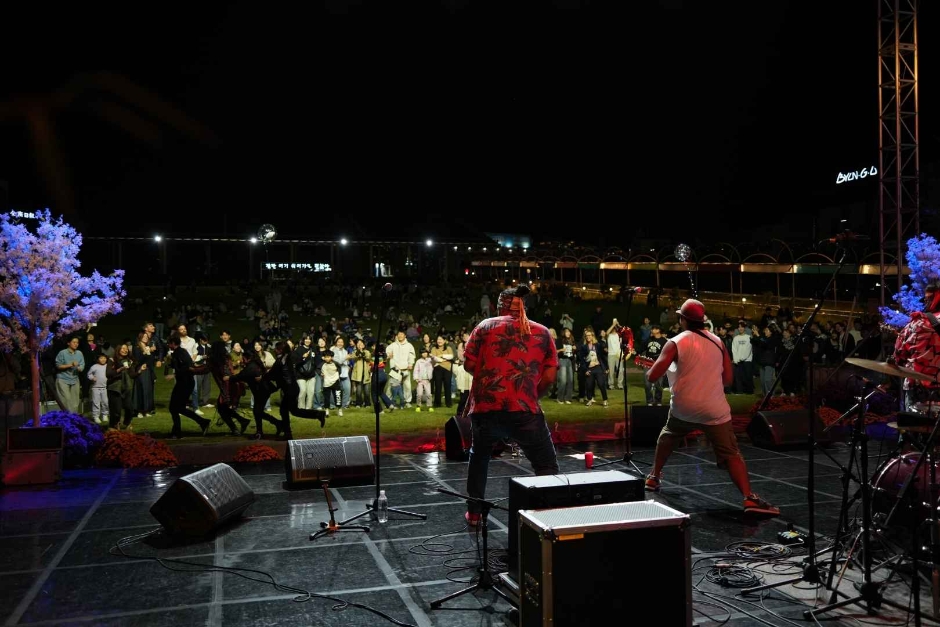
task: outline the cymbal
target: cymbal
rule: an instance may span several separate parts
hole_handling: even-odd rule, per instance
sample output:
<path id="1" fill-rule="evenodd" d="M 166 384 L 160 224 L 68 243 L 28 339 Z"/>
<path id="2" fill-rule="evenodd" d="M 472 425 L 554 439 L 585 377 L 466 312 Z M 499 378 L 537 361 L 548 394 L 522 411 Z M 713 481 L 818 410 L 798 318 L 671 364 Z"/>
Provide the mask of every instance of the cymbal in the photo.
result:
<path id="1" fill-rule="evenodd" d="M 903 377 L 923 381 L 935 381 L 935 378 L 915 371 L 911 369 L 901 367 L 889 362 L 879 362 L 872 360 L 857 358 L 846 358 L 846 362 L 865 369 L 897 377 Z"/>

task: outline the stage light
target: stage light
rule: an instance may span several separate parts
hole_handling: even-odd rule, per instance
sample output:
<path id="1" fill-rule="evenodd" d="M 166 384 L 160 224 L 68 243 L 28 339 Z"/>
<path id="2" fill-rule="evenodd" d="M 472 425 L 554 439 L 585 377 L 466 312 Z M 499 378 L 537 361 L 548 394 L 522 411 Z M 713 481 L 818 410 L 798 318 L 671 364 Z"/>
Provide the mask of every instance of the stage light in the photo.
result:
<path id="1" fill-rule="evenodd" d="M 468 246 L 467 249 L 469 251 L 473 250 L 472 249 L 472 247 Z"/>
<path id="2" fill-rule="evenodd" d="M 483 247 L 483 252 L 486 252 L 487 250 L 487 248 L 485 247 Z"/>
<path id="3" fill-rule="evenodd" d="M 340 244 L 344 246 L 347 245 L 348 241 L 346 238 L 341 238 L 340 240 Z"/>
<path id="4" fill-rule="evenodd" d="M 455 246 L 452 248 L 456 251 L 458 248 L 459 247 Z"/>
<path id="5" fill-rule="evenodd" d="M 426 244 L 429 248 L 430 247 L 433 245 L 433 241 L 431 239 L 427 239 L 429 240 L 426 240 Z"/>
<path id="6" fill-rule="evenodd" d="M 251 237 L 249 241 L 253 244 L 257 243 L 258 240 L 257 237 Z"/>
<path id="7" fill-rule="evenodd" d="M 162 241 L 162 236 L 158 235 L 155 235 L 154 237 L 154 241 L 159 243 L 160 242 Z"/>
<path id="8" fill-rule="evenodd" d="M 261 226 L 257 235 L 258 239 L 263 243 L 266 244 L 272 241 L 276 238 L 277 234 L 276 228 L 272 225 L 268 223 Z"/>

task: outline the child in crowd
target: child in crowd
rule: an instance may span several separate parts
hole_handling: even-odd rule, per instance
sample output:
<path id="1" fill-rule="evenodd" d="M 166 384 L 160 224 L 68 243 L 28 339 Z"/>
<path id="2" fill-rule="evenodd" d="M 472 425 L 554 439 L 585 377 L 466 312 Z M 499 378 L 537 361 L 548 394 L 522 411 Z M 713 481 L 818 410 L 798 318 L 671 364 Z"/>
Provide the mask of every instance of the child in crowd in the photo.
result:
<path id="1" fill-rule="evenodd" d="M 323 393 L 326 415 L 329 416 L 329 409 L 334 406 L 339 406 L 338 415 L 343 417 L 343 412 L 340 403 L 341 388 L 340 387 L 340 372 L 338 367 L 333 361 L 334 354 L 330 351 L 326 351 L 322 353 L 323 363 L 321 367 L 321 374 L 323 381 Z"/>
<path id="2" fill-rule="evenodd" d="M 422 398 L 425 399 L 427 408 L 429 412 L 433 412 L 431 393 L 431 381 L 433 373 L 433 363 L 431 359 L 427 348 L 421 348 L 420 357 L 415 363 L 413 372 L 415 381 L 417 382 L 416 399 L 416 411 L 420 413 L 421 409 Z"/>
<path id="3" fill-rule="evenodd" d="M 402 372 L 396 368 L 391 368 L 388 374 L 392 401 L 397 404 L 397 409 L 403 409 L 405 404 L 405 400 L 402 385 Z"/>
<path id="4" fill-rule="evenodd" d="M 87 377 L 91 382 L 90 394 L 92 401 L 92 419 L 97 424 L 105 426 L 109 426 L 109 405 L 107 391 L 107 363 L 108 359 L 107 355 L 103 353 L 99 353 L 97 359 L 97 363 L 90 367 Z"/>

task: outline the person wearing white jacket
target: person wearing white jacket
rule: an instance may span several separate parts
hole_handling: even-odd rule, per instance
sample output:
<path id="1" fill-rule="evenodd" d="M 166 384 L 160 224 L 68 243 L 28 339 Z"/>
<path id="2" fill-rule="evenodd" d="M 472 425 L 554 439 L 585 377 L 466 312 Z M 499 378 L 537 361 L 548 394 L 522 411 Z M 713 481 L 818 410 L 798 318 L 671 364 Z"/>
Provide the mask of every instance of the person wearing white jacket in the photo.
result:
<path id="1" fill-rule="evenodd" d="M 406 402 L 406 409 L 411 407 L 412 392 L 411 373 L 416 360 L 416 353 L 413 345 L 407 341 L 405 331 L 399 331 L 396 337 L 396 341 L 390 344 L 387 349 L 388 362 L 390 368 L 396 368 L 402 373 L 402 381 L 403 395 Z"/>
<path id="2" fill-rule="evenodd" d="M 732 340 L 732 357 L 734 365 L 734 393 L 754 394 L 754 389 L 752 369 L 753 351 L 751 340 L 751 333 L 744 322 L 740 322 L 735 335 Z"/>

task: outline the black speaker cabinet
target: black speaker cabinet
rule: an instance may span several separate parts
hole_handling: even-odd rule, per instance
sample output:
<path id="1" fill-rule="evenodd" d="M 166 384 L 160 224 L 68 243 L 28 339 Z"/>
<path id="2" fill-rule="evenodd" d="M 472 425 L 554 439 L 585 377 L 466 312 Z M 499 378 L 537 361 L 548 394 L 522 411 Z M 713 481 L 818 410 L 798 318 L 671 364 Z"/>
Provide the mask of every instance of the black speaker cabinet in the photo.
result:
<path id="1" fill-rule="evenodd" d="M 654 406 L 642 405 L 636 405 L 631 408 L 631 445 L 654 446 L 657 442 L 660 433 L 666 422 L 669 410 L 669 405 Z"/>
<path id="2" fill-rule="evenodd" d="M 508 555 L 509 577 L 519 583 L 518 564 L 518 515 L 519 511 L 638 501 L 645 500 L 644 478 L 620 471 L 599 471 L 556 475 L 516 477 L 511 480 L 509 486 L 509 538 Z"/>
<path id="3" fill-rule="evenodd" d="M 227 521 L 240 515 L 255 499 L 255 494 L 241 476 L 227 464 L 219 463 L 178 479 L 151 507 L 150 512 L 168 532 L 174 535 L 181 536 L 202 537 Z"/>
<path id="4" fill-rule="evenodd" d="M 655 607 L 651 615 L 657 625 L 675 627 L 692 626 L 690 516 L 653 501 L 645 501 L 537 511 L 525 510 L 518 513 L 521 573 L 519 610 L 521 627 L 569 627 L 607 624 L 653 602 Z"/>
<path id="5" fill-rule="evenodd" d="M 446 459 L 454 461 L 466 461 L 469 457 L 469 452 L 472 440 L 472 430 L 470 420 L 468 416 L 461 417 L 457 416 L 452 416 L 445 424 L 445 455 Z"/>
<path id="6" fill-rule="evenodd" d="M 289 440 L 285 457 L 287 484 L 294 487 L 302 487 L 305 483 L 317 488 L 322 481 L 352 485 L 364 485 L 373 482 L 375 466 L 371 444 L 367 436 Z"/>
<path id="7" fill-rule="evenodd" d="M 747 428 L 748 435 L 755 446 L 771 449 L 778 448 L 793 448 L 807 445 L 809 429 L 808 418 L 808 411 L 804 410 L 794 411 L 769 411 L 757 412 L 753 417 Z M 818 444 L 829 444 L 831 439 L 818 415 L 814 413 L 816 438 Z"/>
<path id="8" fill-rule="evenodd" d="M 63 448 L 64 436 L 62 427 L 22 427 L 7 430 L 7 441 L 6 448 L 8 452 L 21 451 L 46 451 L 59 450 Z"/>

